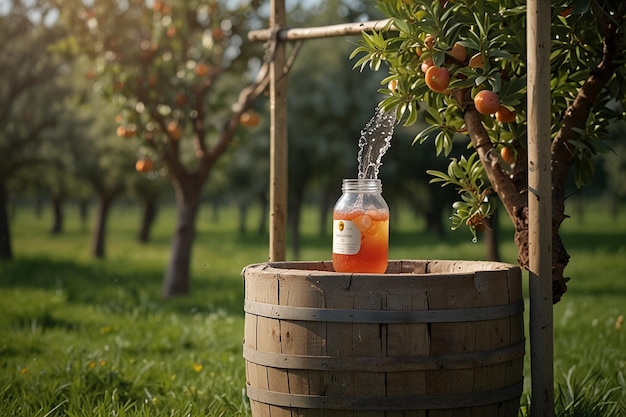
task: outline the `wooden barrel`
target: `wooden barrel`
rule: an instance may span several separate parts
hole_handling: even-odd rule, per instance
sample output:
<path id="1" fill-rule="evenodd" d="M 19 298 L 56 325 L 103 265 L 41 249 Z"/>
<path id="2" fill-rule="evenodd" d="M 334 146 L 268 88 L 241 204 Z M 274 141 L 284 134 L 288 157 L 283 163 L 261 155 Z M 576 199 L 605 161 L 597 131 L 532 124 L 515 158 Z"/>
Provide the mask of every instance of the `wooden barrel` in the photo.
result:
<path id="1" fill-rule="evenodd" d="M 517 417 L 523 385 L 524 330 L 520 267 L 493 262 L 392 260 L 385 275 L 334 273 L 331 262 L 279 262 L 250 265 L 243 270 L 245 290 L 245 335 L 243 353 L 246 365 L 247 391 L 253 417 L 280 417 L 284 416 L 451 417 Z"/>

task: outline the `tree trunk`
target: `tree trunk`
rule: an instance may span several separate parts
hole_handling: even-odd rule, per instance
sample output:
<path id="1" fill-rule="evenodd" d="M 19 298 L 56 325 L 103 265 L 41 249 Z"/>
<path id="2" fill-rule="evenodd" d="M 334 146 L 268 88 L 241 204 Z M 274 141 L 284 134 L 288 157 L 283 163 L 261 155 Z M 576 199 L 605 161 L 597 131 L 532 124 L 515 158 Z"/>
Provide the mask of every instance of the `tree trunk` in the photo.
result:
<path id="1" fill-rule="evenodd" d="M 157 217 L 158 209 L 157 199 L 153 198 L 148 199 L 144 200 L 144 205 L 143 209 L 141 225 L 138 236 L 138 241 L 141 243 L 147 243 L 150 239 L 151 230 L 154 223 Z"/>
<path id="2" fill-rule="evenodd" d="M 92 256 L 98 259 L 103 259 L 105 256 L 105 248 L 106 226 L 111 206 L 114 200 L 115 195 L 107 194 L 100 194 L 98 208 L 92 240 L 92 247 L 91 252 Z"/>
<path id="3" fill-rule="evenodd" d="M 0 259 L 5 259 L 7 260 L 12 259 L 12 253 L 10 229 L 8 214 L 8 191 L 4 180 L 0 178 Z"/>
<path id="4" fill-rule="evenodd" d="M 87 229 L 87 224 L 89 216 L 89 201 L 82 198 L 79 202 L 79 214 L 81 222 L 81 230 L 84 230 L 83 231 Z"/>
<path id="5" fill-rule="evenodd" d="M 63 200 L 62 196 L 58 195 L 52 195 L 53 219 L 52 225 L 50 230 L 51 234 L 60 234 L 63 229 L 64 214 L 63 207 Z"/>
<path id="6" fill-rule="evenodd" d="M 180 185 L 175 184 L 177 205 L 176 227 L 172 244 L 170 258 L 166 273 L 162 290 L 162 297 L 167 298 L 178 295 L 184 295 L 189 293 L 190 269 L 190 264 L 192 247 L 195 236 L 195 224 L 200 204 L 201 184 L 194 184 L 198 186 L 192 186 L 186 183 L 186 190 L 184 193 Z"/>

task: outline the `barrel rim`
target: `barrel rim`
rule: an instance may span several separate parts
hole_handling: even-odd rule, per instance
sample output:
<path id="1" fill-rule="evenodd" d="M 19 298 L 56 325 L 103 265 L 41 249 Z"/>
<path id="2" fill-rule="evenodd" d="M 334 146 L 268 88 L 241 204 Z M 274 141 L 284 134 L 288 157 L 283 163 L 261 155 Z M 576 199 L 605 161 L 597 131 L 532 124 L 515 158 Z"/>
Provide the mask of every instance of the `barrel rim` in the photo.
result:
<path id="1" fill-rule="evenodd" d="M 430 277 L 439 275 L 456 276 L 462 276 L 473 275 L 478 273 L 503 272 L 514 270 L 521 270 L 520 266 L 504 262 L 488 261 L 454 260 L 415 260 L 401 259 L 399 260 L 389 260 L 387 270 L 384 274 L 374 273 L 357 273 L 335 272 L 332 265 L 332 261 L 327 260 L 319 261 L 279 261 L 254 263 L 244 267 L 241 275 L 245 275 L 246 271 L 254 271 L 258 270 L 268 273 L 282 274 L 287 273 L 297 275 L 316 277 L 321 276 L 355 276 L 369 277 L 373 276 L 396 277 L 414 276 L 419 277 Z M 432 266 L 448 266 L 455 268 L 448 271 L 429 271 Z M 424 266 L 425 272 L 417 272 L 411 268 L 420 265 Z"/>

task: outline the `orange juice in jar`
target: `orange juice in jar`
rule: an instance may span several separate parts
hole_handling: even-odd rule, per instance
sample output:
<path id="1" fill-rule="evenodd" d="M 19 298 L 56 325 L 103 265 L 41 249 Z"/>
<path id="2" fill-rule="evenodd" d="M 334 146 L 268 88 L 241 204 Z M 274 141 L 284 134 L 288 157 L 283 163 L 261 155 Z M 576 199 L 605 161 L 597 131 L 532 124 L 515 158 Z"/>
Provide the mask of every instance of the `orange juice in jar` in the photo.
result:
<path id="1" fill-rule="evenodd" d="M 343 194 L 335 206 L 333 214 L 333 251 L 332 256 L 333 266 L 336 272 L 379 273 L 384 273 L 387 267 L 388 255 L 389 220 L 389 209 L 381 194 L 383 190 L 379 179 L 344 179 L 342 187 Z"/>

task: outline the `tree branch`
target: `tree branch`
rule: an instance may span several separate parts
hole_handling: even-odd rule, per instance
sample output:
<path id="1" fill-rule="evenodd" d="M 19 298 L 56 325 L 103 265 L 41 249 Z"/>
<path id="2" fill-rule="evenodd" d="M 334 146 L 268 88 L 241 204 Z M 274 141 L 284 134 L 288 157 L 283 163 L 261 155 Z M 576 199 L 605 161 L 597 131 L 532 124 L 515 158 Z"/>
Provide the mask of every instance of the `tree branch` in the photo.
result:
<path id="1" fill-rule="evenodd" d="M 202 171 L 202 175 L 206 175 L 214 162 L 226 151 L 234 136 L 239 125 L 240 116 L 251 107 L 252 103 L 268 88 L 270 81 L 270 63 L 273 58 L 273 47 L 270 47 L 270 58 L 264 63 L 252 84 L 242 90 L 239 95 L 237 102 L 232 107 L 231 116 L 225 126 L 219 140 L 212 149 L 204 154 L 202 160 L 199 171 Z M 283 71 L 285 77 L 291 68 L 300 49 L 301 43 L 299 43 L 291 52 Z"/>
<path id="2" fill-rule="evenodd" d="M 464 114 L 464 119 L 472 144 L 478 155 L 485 169 L 485 171 L 494 190 L 500 197 L 507 212 L 513 220 L 515 217 L 515 212 L 521 207 L 525 205 L 523 198 L 524 196 L 520 189 L 516 187 L 509 176 L 503 171 L 490 138 L 482 123 L 480 114 L 476 109 L 471 98 L 471 91 L 468 89 L 453 90 L 454 97 Z"/>
<path id="3" fill-rule="evenodd" d="M 392 21 L 389 19 L 343 24 L 331 25 L 319 27 L 284 29 L 279 31 L 276 38 L 281 41 L 290 40 L 296 40 L 313 39 L 344 36 L 349 35 L 357 35 L 365 31 L 377 30 L 381 30 Z M 255 42 L 260 41 L 266 41 L 271 39 L 273 35 L 273 29 L 265 29 L 261 30 L 250 31 L 248 35 L 248 39 Z"/>

